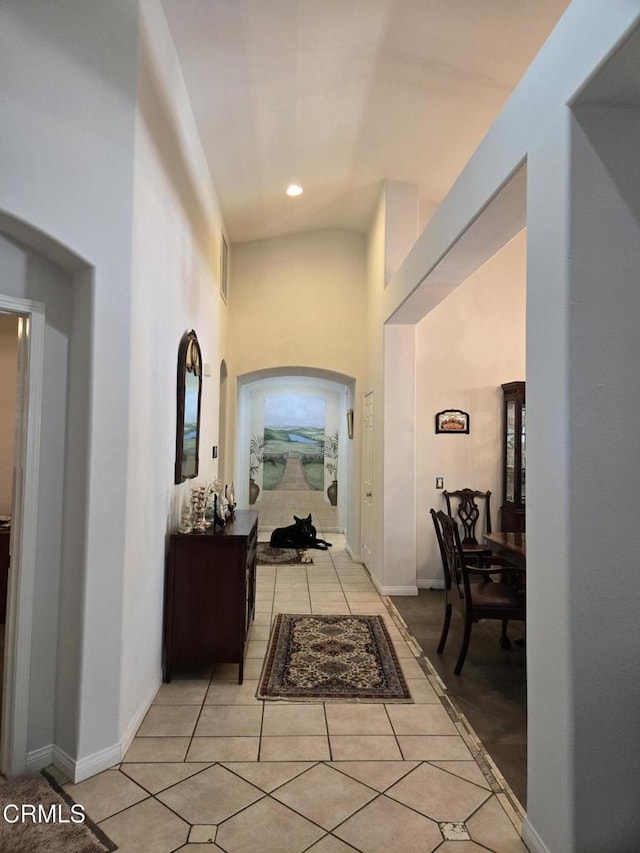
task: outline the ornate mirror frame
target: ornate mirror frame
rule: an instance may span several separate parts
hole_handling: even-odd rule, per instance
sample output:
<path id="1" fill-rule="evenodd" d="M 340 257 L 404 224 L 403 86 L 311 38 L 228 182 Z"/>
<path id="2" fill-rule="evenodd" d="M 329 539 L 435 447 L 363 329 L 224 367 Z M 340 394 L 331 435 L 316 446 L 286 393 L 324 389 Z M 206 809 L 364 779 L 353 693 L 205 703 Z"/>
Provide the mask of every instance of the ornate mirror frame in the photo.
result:
<path id="1" fill-rule="evenodd" d="M 202 358 L 197 336 L 193 329 L 183 335 L 179 345 L 177 375 L 177 419 L 176 442 L 175 483 L 179 484 L 198 475 L 202 382 Z"/>

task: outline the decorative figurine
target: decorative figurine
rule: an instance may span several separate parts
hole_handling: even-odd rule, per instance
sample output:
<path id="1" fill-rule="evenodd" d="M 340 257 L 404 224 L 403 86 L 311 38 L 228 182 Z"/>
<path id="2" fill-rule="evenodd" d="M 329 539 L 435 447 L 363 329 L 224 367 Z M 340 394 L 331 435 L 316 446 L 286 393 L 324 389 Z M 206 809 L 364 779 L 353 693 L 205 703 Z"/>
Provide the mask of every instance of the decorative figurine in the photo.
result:
<path id="1" fill-rule="evenodd" d="M 205 516 L 207 500 L 207 487 L 197 487 L 191 489 L 191 498 L 192 514 L 194 521 L 193 526 L 193 530 L 197 532 L 202 532 L 207 529 L 208 525 Z"/>
<path id="2" fill-rule="evenodd" d="M 223 528 L 225 525 L 225 521 L 224 516 L 221 512 L 221 508 L 218 499 L 218 494 L 214 492 L 214 513 L 213 518 L 214 532 L 217 527 Z"/>
<path id="3" fill-rule="evenodd" d="M 225 494 L 228 500 L 228 516 L 232 519 L 234 518 L 236 506 L 235 493 L 233 482 L 232 482 L 227 495 L 227 488 L 225 485 Z"/>
<path id="4" fill-rule="evenodd" d="M 191 510 L 189 503 L 185 503 L 182 508 L 181 519 L 178 528 L 178 532 L 185 534 L 191 533 L 193 529 Z"/>

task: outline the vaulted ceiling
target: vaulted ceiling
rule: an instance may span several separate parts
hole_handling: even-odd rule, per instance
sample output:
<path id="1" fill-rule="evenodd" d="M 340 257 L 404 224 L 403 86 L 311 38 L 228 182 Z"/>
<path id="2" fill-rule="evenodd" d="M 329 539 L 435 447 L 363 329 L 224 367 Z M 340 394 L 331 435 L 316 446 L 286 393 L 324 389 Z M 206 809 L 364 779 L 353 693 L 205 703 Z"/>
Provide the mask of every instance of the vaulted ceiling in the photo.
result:
<path id="1" fill-rule="evenodd" d="M 567 6 L 570 0 L 162 0 L 231 240 L 237 242 L 326 227 L 340 227 L 363 232 L 368 228 L 382 181 L 386 179 L 417 184 L 423 225 L 447 192 Z M 304 186 L 304 195 L 291 199 L 284 192 L 292 181 Z"/>

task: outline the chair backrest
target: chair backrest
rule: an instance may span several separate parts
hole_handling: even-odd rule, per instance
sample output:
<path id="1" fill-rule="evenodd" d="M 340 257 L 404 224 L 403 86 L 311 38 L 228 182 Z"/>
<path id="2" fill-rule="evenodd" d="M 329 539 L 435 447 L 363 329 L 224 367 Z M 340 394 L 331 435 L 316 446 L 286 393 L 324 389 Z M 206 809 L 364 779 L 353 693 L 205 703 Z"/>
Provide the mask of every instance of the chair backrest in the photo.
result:
<path id="1" fill-rule="evenodd" d="M 491 491 L 484 492 L 465 488 L 460 490 L 443 492 L 446 503 L 448 515 L 460 522 L 463 534 L 462 539 L 462 549 L 478 545 L 478 540 L 476 536 L 476 529 L 481 513 L 477 500 L 484 504 L 484 533 L 491 533 L 492 529 L 491 524 L 490 503 Z M 452 506 L 452 499 L 457 500 L 457 505 Z"/>
<path id="2" fill-rule="evenodd" d="M 434 525 L 441 556 L 446 590 L 457 594 L 458 601 L 463 607 L 465 600 L 471 603 L 469 574 L 465 569 L 465 562 L 457 524 L 448 514 L 442 511 L 437 511 L 432 508 L 430 511 Z"/>

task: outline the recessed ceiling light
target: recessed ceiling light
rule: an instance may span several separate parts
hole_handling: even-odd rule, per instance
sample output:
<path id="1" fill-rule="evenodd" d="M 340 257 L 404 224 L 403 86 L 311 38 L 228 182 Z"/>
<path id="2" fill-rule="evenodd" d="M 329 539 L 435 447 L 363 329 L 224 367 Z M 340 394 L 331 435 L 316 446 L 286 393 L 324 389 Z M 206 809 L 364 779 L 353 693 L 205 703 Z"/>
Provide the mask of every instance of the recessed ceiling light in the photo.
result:
<path id="1" fill-rule="evenodd" d="M 296 184 L 292 184 L 286 189 L 286 194 L 291 197 L 300 196 L 303 192 L 303 188 Z"/>

